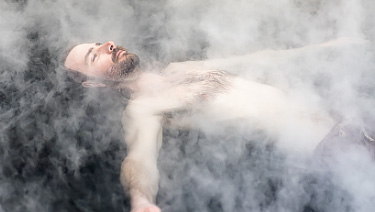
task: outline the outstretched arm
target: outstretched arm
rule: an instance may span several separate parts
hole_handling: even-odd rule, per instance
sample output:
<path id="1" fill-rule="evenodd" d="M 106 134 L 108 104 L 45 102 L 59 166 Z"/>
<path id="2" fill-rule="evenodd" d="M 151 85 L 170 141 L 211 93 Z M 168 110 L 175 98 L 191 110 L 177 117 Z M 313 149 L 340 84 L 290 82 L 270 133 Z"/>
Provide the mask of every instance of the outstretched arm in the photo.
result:
<path id="1" fill-rule="evenodd" d="M 158 189 L 158 185 L 159 175 L 157 167 L 157 159 L 159 150 L 161 146 L 162 134 L 162 130 L 161 123 L 163 118 L 159 115 L 153 114 L 141 105 L 134 103 L 130 103 L 123 115 L 123 125 L 125 132 L 125 138 L 127 146 L 128 154 L 122 164 L 121 171 L 121 181 L 125 189 L 129 192 L 131 200 L 132 212 L 139 212 L 144 211 L 157 212 L 161 210 L 153 204 L 155 204 L 155 199 Z"/>
<path id="2" fill-rule="evenodd" d="M 222 58 L 212 59 L 197 61 L 189 61 L 173 63 L 169 64 L 165 71 L 168 72 L 180 71 L 192 69 L 211 69 L 226 70 L 232 73 L 237 74 L 242 71 L 248 72 L 249 68 L 253 70 L 258 68 L 264 69 L 264 65 L 268 69 L 275 67 L 276 71 L 280 67 L 274 64 L 284 63 L 286 60 L 290 60 L 300 56 L 300 55 L 307 54 L 312 52 L 327 51 L 327 49 L 335 49 L 345 47 L 362 46 L 368 42 L 366 40 L 351 38 L 337 38 L 339 39 L 331 40 L 326 42 L 315 44 L 307 45 L 302 47 L 279 50 L 274 50 L 268 49 L 255 52 L 249 54 L 226 57 Z M 273 64 L 275 65 L 267 65 L 269 64 Z"/>

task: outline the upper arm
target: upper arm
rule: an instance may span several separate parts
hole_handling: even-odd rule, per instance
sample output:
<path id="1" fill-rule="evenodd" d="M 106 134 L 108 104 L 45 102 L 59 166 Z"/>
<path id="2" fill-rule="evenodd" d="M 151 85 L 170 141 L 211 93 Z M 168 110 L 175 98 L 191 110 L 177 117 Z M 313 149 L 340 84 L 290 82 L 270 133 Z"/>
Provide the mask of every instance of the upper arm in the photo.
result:
<path id="1" fill-rule="evenodd" d="M 129 104 L 123 114 L 122 121 L 123 126 L 125 134 L 125 140 L 128 150 L 128 154 L 134 157 L 153 156 L 157 156 L 160 147 L 159 142 L 161 136 L 162 130 L 162 123 L 163 117 L 159 114 L 155 114 L 150 108 L 151 105 L 145 105 L 133 103 L 129 103 Z"/>

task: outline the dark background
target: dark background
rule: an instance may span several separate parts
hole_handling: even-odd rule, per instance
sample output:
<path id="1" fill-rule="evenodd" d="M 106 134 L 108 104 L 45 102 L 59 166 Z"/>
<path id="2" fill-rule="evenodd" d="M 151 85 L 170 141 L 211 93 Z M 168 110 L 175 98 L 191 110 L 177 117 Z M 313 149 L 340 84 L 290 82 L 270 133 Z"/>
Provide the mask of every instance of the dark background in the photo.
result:
<path id="1" fill-rule="evenodd" d="M 141 56 L 142 67 L 152 69 L 165 67 L 169 62 L 204 59 L 214 56 L 249 53 L 265 47 L 280 48 L 300 46 L 307 43 L 335 37 L 344 31 L 334 15 L 325 16 L 333 4 L 343 5 L 336 1 L 328 6 L 319 1 L 309 4 L 298 1 L 288 1 L 285 12 L 290 4 L 301 12 L 294 14 L 304 20 L 299 23 L 287 22 L 296 18 L 284 14 L 279 16 L 265 9 L 275 7 L 268 5 L 257 5 L 267 13 L 256 14 L 262 24 L 244 34 L 252 32 L 248 39 L 225 40 L 224 47 L 220 46 L 220 39 L 209 37 L 217 31 L 206 28 L 210 21 L 203 21 L 207 8 L 216 8 L 218 3 L 155 1 L 120 1 L 113 3 L 66 1 L 13 1 L 7 0 L 0 3 L 1 13 L 0 106 L 0 211 L 129 211 L 129 200 L 123 190 L 119 180 L 120 166 L 126 152 L 120 119 L 127 102 L 120 92 L 109 89 L 85 89 L 67 77 L 61 66 L 61 60 L 67 47 L 86 40 L 102 42 L 116 39 Z M 245 136 L 229 131 L 219 133 L 215 136 L 192 130 L 165 129 L 163 144 L 159 161 L 161 180 L 157 202 L 164 211 L 365 211 L 374 207 L 374 170 L 373 160 L 362 147 L 361 130 L 354 126 L 355 132 L 344 139 L 353 143 L 358 150 L 344 155 L 350 159 L 337 163 L 344 157 L 341 153 L 335 158 L 291 156 L 275 148 L 272 141 L 260 132 Z M 366 108 L 373 106 L 374 85 L 371 79 L 374 73 L 370 65 L 374 62 L 370 53 L 361 53 L 370 57 L 362 66 L 345 66 L 349 69 L 341 73 L 356 72 L 363 80 L 354 92 L 358 99 L 351 99 L 352 104 L 360 103 L 363 107 L 359 107 L 361 121 L 365 113 L 365 125 L 371 134 L 372 119 Z M 317 92 L 330 101 L 341 97 L 327 97 L 334 93 L 332 77 L 325 75 L 314 75 Z M 371 20 L 364 18 L 360 30 L 368 40 L 372 39 Z M 221 23 L 229 26 L 222 31 L 226 39 L 225 29 L 241 38 L 232 23 Z M 304 26 L 310 18 L 314 27 L 321 27 L 315 31 L 305 30 Z M 361 7 L 371 6 L 368 1 L 362 1 Z M 254 44 L 244 50 L 239 47 L 246 44 Z M 109 17 L 101 15 L 108 10 L 112 11 Z M 239 1 L 234 7 L 242 7 L 243 1 Z M 228 17 L 236 16 L 234 12 L 229 11 Z M 294 30 L 284 27 L 294 24 Z M 348 32 L 357 32 L 356 26 Z M 88 19 L 80 20 L 78 14 Z M 232 41 L 233 49 L 227 49 Z M 120 17 L 120 24 L 115 21 Z"/>

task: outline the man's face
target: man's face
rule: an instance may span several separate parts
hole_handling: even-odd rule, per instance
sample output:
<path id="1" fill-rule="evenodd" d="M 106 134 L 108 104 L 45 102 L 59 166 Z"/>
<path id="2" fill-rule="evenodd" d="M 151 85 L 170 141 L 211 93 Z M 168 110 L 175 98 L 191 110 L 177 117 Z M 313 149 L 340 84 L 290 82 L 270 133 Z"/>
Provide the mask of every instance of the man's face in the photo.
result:
<path id="1" fill-rule="evenodd" d="M 97 77 L 108 80 L 119 81 L 123 79 L 137 67 L 139 63 L 139 59 L 137 55 L 133 54 L 127 52 L 127 50 L 120 46 L 116 47 L 114 42 L 110 41 L 104 44 L 96 43 L 87 43 L 78 45 L 73 48 L 69 53 L 65 61 L 64 66 L 69 69 L 77 71 L 89 76 Z"/>

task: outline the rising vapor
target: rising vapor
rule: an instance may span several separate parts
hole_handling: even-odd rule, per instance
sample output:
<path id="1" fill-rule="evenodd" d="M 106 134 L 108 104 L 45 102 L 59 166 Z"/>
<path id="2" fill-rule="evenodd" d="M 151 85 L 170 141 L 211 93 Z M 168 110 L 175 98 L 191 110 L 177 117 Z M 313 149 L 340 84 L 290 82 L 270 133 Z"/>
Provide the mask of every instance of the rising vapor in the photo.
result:
<path id="1" fill-rule="evenodd" d="M 62 68 L 61 58 L 69 47 L 82 42 L 104 42 L 111 40 L 138 54 L 145 72 L 163 69 L 172 62 L 205 60 L 194 64 L 227 71 L 245 78 L 280 88 L 302 106 L 318 108 L 332 114 L 339 125 L 329 135 L 344 133 L 339 139 L 321 145 L 314 155 L 303 155 L 278 148 L 275 141 L 262 132 L 251 132 L 242 126 L 235 130 L 221 126 L 206 126 L 201 130 L 164 129 L 165 137 L 159 160 L 161 179 L 157 204 L 165 211 L 370 211 L 375 207 L 375 141 L 371 141 L 375 134 L 375 82 L 374 59 L 375 21 L 373 17 L 375 2 L 371 0 L 324 1 L 284 0 L 277 1 L 247 0 L 206 0 L 170 0 L 152 1 L 148 0 L 80 1 L 6 0 L 0 2 L 0 175 L 0 211 L 129 211 L 129 201 L 120 184 L 119 176 L 121 163 L 126 153 L 120 118 L 126 104 L 123 94 L 107 89 L 85 89 L 67 77 Z M 338 47 L 316 48 L 304 53 L 292 54 L 284 50 L 312 45 L 340 38 L 344 45 Z M 241 62 L 227 63 L 225 58 L 239 58 Z"/>

